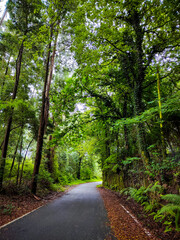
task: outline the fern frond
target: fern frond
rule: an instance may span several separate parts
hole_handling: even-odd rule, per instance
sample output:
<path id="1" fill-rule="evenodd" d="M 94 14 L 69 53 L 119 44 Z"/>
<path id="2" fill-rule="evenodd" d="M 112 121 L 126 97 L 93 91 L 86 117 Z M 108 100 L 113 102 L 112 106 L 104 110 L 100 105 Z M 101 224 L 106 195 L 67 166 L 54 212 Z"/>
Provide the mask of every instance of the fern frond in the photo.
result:
<path id="1" fill-rule="evenodd" d="M 174 194 L 167 194 L 163 196 L 162 195 L 162 199 L 166 200 L 172 203 L 174 203 L 178 205 L 180 205 L 180 195 Z"/>
<path id="2" fill-rule="evenodd" d="M 180 205 L 168 204 L 164 206 L 160 209 L 159 214 L 166 213 L 167 214 L 171 214 L 173 216 L 177 215 L 175 213 L 175 212 L 180 211 Z"/>

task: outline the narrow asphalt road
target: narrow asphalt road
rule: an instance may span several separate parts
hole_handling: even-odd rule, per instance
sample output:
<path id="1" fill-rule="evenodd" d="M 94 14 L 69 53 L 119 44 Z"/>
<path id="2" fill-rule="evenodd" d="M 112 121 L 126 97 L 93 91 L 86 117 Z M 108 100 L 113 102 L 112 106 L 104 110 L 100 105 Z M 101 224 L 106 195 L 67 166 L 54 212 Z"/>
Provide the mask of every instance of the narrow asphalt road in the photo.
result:
<path id="1" fill-rule="evenodd" d="M 103 202 L 99 193 L 96 187 L 97 183 L 87 183 L 78 186 L 59 199 L 57 199 L 24 217 L 0 229 L 0 240 L 103 240 L 107 237 L 110 232 L 110 230 L 107 225 L 108 221 L 106 211 Z"/>

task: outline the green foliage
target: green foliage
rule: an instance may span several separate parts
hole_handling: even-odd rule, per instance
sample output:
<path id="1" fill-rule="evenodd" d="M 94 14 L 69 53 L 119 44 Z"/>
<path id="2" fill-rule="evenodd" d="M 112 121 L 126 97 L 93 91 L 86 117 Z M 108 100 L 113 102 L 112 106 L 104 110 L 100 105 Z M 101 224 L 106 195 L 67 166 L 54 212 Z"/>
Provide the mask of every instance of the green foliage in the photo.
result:
<path id="1" fill-rule="evenodd" d="M 84 180 L 90 180 L 92 176 L 92 170 L 88 167 L 86 167 L 82 169 L 81 172 L 81 179 Z"/>
<path id="2" fill-rule="evenodd" d="M 43 167 L 45 166 L 42 166 L 39 173 L 38 180 L 41 187 L 41 188 L 46 189 L 51 189 L 51 186 L 53 186 L 53 180 L 50 173 Z"/>
<path id="3" fill-rule="evenodd" d="M 166 227 L 165 232 L 172 231 L 173 229 L 173 218 L 175 218 L 175 222 L 176 230 L 179 231 L 179 227 L 180 205 L 180 196 L 176 194 L 171 194 L 161 195 L 163 188 L 157 181 L 156 183 L 152 185 L 152 184 L 147 187 L 148 188 L 142 187 L 138 189 L 130 187 L 128 188 L 123 189 L 119 192 L 122 194 L 128 195 L 136 201 L 140 203 L 144 206 L 144 210 L 154 216 L 154 220 L 162 222 Z M 161 200 L 162 199 L 167 201 L 170 202 L 170 203 L 162 207 Z"/>
<path id="4" fill-rule="evenodd" d="M 143 187 L 141 187 L 138 189 L 137 189 L 130 187 L 128 190 L 129 193 L 131 197 L 132 198 L 136 201 L 140 203 L 142 203 L 148 200 L 148 198 L 147 193 L 146 195 L 147 190 L 146 188 L 142 186 Z"/>
<path id="5" fill-rule="evenodd" d="M 179 78 L 179 33 L 178 1 L 108 1 L 104 0 L 100 1 L 57 1 L 25 0 L 9 0 L 7 6 L 10 18 L 1 30 L 0 37 L 0 129 L 1 133 L 0 143 L 3 143 L 6 124 L 13 108 L 14 111 L 8 148 L 8 154 L 4 178 L 4 184 L 16 181 L 18 166 L 18 160 L 22 160 L 19 146 L 16 155 L 16 159 L 10 180 L 9 173 L 16 144 L 19 137 L 21 125 L 23 128 L 23 140 L 22 153 L 23 157 L 30 139 L 37 139 L 43 84 L 45 69 L 46 55 L 49 47 L 53 48 L 53 44 L 49 45 L 54 40 L 54 36 L 50 37 L 50 26 L 54 27 L 57 22 L 59 34 L 51 90 L 50 88 L 49 119 L 44 137 L 44 147 L 42 151 L 42 165 L 39 181 L 41 188 L 59 190 L 59 184 L 66 185 L 78 178 L 88 180 L 100 176 L 102 171 L 105 184 L 116 190 L 124 185 L 130 187 L 124 191 L 144 206 L 146 212 L 150 212 L 158 209 L 163 188 L 160 183 L 168 188 L 170 184 L 174 189 L 178 186 L 179 160 L 180 85 Z M 17 57 L 22 41 L 24 45 L 21 72 L 16 101 L 11 100 L 13 89 Z M 36 142 L 33 147 L 29 152 L 24 167 L 22 184 L 30 187 Z M 162 120 L 159 117 L 157 85 L 157 68 L 159 66 Z M 48 172 L 47 162 L 52 159 L 52 171 Z M 162 155 L 163 141 L 167 156 Z M 49 158 L 48 154 L 53 149 L 53 153 Z M 146 189 L 142 184 L 146 185 L 152 182 Z M 49 135 L 53 136 L 49 144 Z M 137 190 L 131 186 L 138 186 Z"/>
<path id="6" fill-rule="evenodd" d="M 175 204 L 180 205 L 180 195 L 174 194 L 167 194 L 163 196 L 162 195 L 162 199 L 163 199 L 170 202 Z"/>
<path id="7" fill-rule="evenodd" d="M 116 171 L 119 166 L 117 163 L 117 154 L 112 154 L 105 160 L 103 170 L 106 171 L 109 169 L 110 169 L 114 172 L 116 172 Z"/>
<path id="8" fill-rule="evenodd" d="M 136 157 L 128 157 L 124 160 L 122 160 L 122 163 L 125 165 L 131 164 L 132 162 L 140 160 L 140 158 Z"/>
<path id="9" fill-rule="evenodd" d="M 89 182 L 100 182 L 103 180 L 99 178 L 93 178 L 95 179 L 91 179 L 81 180 L 77 179 L 68 183 L 67 185 L 71 185 L 69 186 L 81 184 Z"/>
<path id="10" fill-rule="evenodd" d="M 170 202 L 170 203 L 162 207 L 158 213 L 159 214 L 171 215 L 171 216 L 175 218 L 175 222 L 176 230 L 179 231 L 180 231 L 179 219 L 180 215 L 180 195 L 174 194 L 168 194 L 163 196 L 162 195 L 162 199 L 166 200 L 166 201 Z"/>
<path id="11" fill-rule="evenodd" d="M 1 214 L 7 215 L 11 215 L 14 208 L 15 208 L 12 204 L 12 203 L 9 204 L 4 206 L 0 206 L 0 211 L 3 213 Z"/>
<path id="12" fill-rule="evenodd" d="M 60 184 L 51 184 L 50 186 L 50 190 L 56 192 L 64 192 L 65 190 L 65 188 Z"/>
<path id="13" fill-rule="evenodd" d="M 163 188 L 159 183 L 159 182 L 154 183 L 156 184 L 150 184 L 147 188 L 143 186 L 142 186 L 138 189 L 130 187 L 128 188 L 122 189 L 120 192 L 121 194 L 130 195 L 131 199 L 132 198 L 139 203 L 144 206 L 144 210 L 147 212 L 151 212 L 154 210 L 158 209 L 160 205 L 161 194 L 163 190 Z"/>

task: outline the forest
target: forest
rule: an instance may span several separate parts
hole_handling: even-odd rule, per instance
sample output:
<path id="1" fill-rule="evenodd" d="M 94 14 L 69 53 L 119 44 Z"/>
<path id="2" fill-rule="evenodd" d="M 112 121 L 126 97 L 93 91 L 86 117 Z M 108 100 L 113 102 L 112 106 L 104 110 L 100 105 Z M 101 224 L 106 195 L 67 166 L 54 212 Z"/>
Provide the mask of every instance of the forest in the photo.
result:
<path id="1" fill-rule="evenodd" d="M 0 191 L 4 194 L 10 189 L 14 189 L 35 194 L 50 190 L 57 191 L 60 187 L 68 184 L 76 180 L 95 181 L 102 178 L 103 186 L 131 197 L 144 206 L 145 211 L 152 214 L 155 220 L 163 221 L 166 225 L 166 231 L 179 230 L 180 225 L 180 119 L 180 4 L 178 0 L 53 0 L 7 0 L 4 16 L 1 11 L 0 32 L 0 182 Z"/>

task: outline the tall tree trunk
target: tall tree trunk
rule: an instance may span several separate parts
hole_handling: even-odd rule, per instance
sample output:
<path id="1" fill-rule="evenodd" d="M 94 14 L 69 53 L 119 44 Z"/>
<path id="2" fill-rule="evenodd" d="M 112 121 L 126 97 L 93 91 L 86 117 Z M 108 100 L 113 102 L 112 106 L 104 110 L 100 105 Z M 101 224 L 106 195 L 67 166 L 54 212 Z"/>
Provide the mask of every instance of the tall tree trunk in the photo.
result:
<path id="1" fill-rule="evenodd" d="M 42 154 L 43 144 L 43 139 L 47 124 L 48 119 L 49 105 L 49 96 L 50 86 L 52 78 L 54 65 L 54 61 L 56 49 L 57 36 L 54 43 L 53 53 L 51 57 L 51 48 L 52 42 L 50 41 L 48 49 L 47 63 L 46 66 L 46 74 L 45 78 L 43 94 L 42 101 L 41 115 L 40 122 L 39 130 L 38 134 L 37 145 L 36 156 L 35 161 L 33 174 L 32 181 L 31 189 L 32 193 L 36 194 L 37 185 L 37 181 L 38 177 Z M 52 39 L 53 33 L 53 28 L 51 25 L 51 30 L 50 39 Z"/>
<path id="2" fill-rule="evenodd" d="M 19 175 L 20 169 L 20 165 L 22 157 L 22 153 L 23 139 L 23 134 L 22 136 L 20 148 L 20 156 L 18 160 L 18 167 L 16 181 L 16 185 L 18 185 Z"/>
<path id="3" fill-rule="evenodd" d="M 58 32 L 57 32 L 55 37 L 53 51 L 51 58 L 51 60 L 49 68 L 49 73 L 48 77 L 46 90 L 45 95 L 46 102 L 45 107 L 45 130 L 46 128 L 48 119 L 49 109 L 49 95 L 51 83 L 53 74 L 54 64 L 56 51 L 57 43 L 58 36 Z"/>
<path id="4" fill-rule="evenodd" d="M 33 141 L 33 138 L 29 143 L 27 148 L 26 151 L 22 164 L 21 172 L 20 176 L 19 185 L 21 184 L 22 180 L 23 173 L 24 165 L 28 151 L 30 146 Z"/>
<path id="5" fill-rule="evenodd" d="M 14 166 L 16 155 L 19 144 L 21 137 L 21 133 L 17 142 L 16 147 L 14 152 L 13 159 L 10 170 L 9 174 L 9 178 L 11 178 L 11 174 Z"/>
<path id="6" fill-rule="evenodd" d="M 162 107 L 161 100 L 160 85 L 160 79 L 159 72 L 159 68 L 157 65 L 157 84 L 158 98 L 159 110 L 160 126 L 161 142 L 161 148 L 163 159 L 167 158 L 166 157 L 166 147 L 165 143 L 163 130 L 162 115 Z"/>
<path id="7" fill-rule="evenodd" d="M 143 49 L 142 47 L 144 32 L 141 25 L 140 24 L 140 17 L 139 13 L 135 10 L 133 13 L 132 20 L 133 27 L 135 31 L 135 39 L 137 56 L 136 60 L 137 68 L 135 76 L 134 89 L 134 111 L 136 116 L 140 115 L 143 111 L 142 104 L 142 85 L 144 81 L 145 77 L 145 70 L 143 64 Z M 150 156 L 147 148 L 147 144 L 144 125 L 143 123 L 138 123 L 137 125 L 137 129 L 139 146 L 144 165 L 147 166 L 150 160 Z"/>
<path id="8" fill-rule="evenodd" d="M 5 166 L 5 164 L 7 153 L 9 139 L 12 122 L 13 110 L 15 109 L 11 108 L 11 111 L 10 116 L 7 123 L 7 126 L 4 138 L 2 150 L 1 156 L 0 171 L 0 189 L 2 189 L 3 178 Z M 19 83 L 21 67 L 23 53 L 24 45 L 24 40 L 23 40 L 20 47 L 18 56 L 16 62 L 16 78 L 15 82 L 14 87 L 12 98 L 12 100 L 15 100 L 17 93 L 17 91 Z"/>
<path id="9" fill-rule="evenodd" d="M 146 167 L 149 163 L 150 159 L 149 151 L 148 153 L 147 147 L 147 143 L 145 133 L 144 124 L 140 122 L 140 123 L 137 124 L 137 129 L 138 139 L 140 151 L 143 161 L 143 162 Z M 134 102 L 135 106 L 134 107 L 136 117 L 142 113 L 142 85 L 140 84 L 136 84 L 134 94 Z"/>
<path id="10" fill-rule="evenodd" d="M 108 135 L 108 126 L 106 126 L 105 131 L 105 140 L 104 144 L 105 150 L 105 155 L 104 157 L 103 155 L 104 159 L 102 159 L 102 170 L 104 167 L 104 160 L 108 158 L 110 155 L 110 143 Z M 107 170 L 103 170 L 103 183 L 104 185 L 107 180 Z"/>
<path id="11" fill-rule="evenodd" d="M 53 167 L 54 163 L 54 147 L 50 147 L 48 148 L 47 159 L 47 168 L 49 173 L 53 173 L 54 165 Z M 49 143 L 51 143 L 52 137 L 52 135 L 50 135 L 49 138 Z"/>

